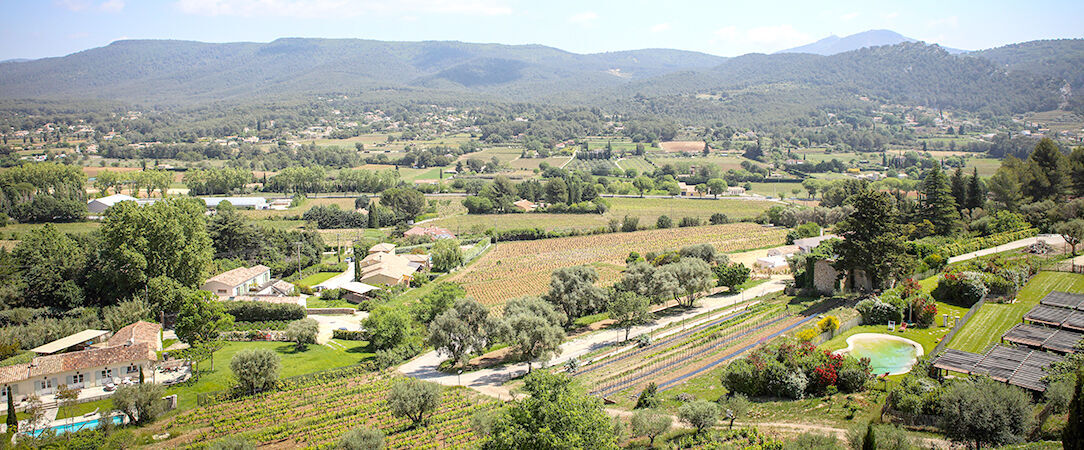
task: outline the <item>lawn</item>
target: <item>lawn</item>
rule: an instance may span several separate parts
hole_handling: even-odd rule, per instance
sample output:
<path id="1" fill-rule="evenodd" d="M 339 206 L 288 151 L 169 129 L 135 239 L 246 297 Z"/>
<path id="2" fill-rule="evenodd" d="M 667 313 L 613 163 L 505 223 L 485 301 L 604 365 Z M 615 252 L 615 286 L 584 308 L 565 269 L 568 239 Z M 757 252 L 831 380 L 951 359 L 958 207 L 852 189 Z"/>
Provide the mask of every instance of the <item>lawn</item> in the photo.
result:
<path id="1" fill-rule="evenodd" d="M 324 300 L 318 297 L 314 296 L 306 299 L 306 308 L 346 308 L 357 309 L 357 305 L 341 299 L 337 300 Z"/>
<path id="2" fill-rule="evenodd" d="M 62 419 L 74 417 L 77 418 L 86 414 L 91 413 L 96 411 L 101 412 L 105 412 L 113 409 L 113 404 L 111 398 L 102 399 L 78 404 L 70 407 L 60 408 L 55 419 Z"/>
<path id="3" fill-rule="evenodd" d="M 210 370 L 210 361 L 200 362 L 200 367 L 203 371 L 198 381 L 190 385 L 167 388 L 167 395 L 178 394 L 178 410 L 187 410 L 196 406 L 196 396 L 201 393 L 223 390 L 228 388 L 232 382 L 233 375 L 229 368 L 229 362 L 235 354 L 244 349 L 264 348 L 274 350 L 281 358 L 280 378 L 295 376 L 332 368 L 357 364 L 374 356 L 367 342 L 341 341 L 349 347 L 344 351 L 321 345 L 309 345 L 306 350 L 298 352 L 293 344 L 280 342 L 229 342 L 221 349 L 214 354 L 215 370 Z"/>
<path id="4" fill-rule="evenodd" d="M 335 272 L 318 272 L 318 273 L 308 276 L 298 282 L 299 285 L 314 286 L 328 280 L 333 277 L 341 273 Z"/>
<path id="5" fill-rule="evenodd" d="M 18 240 L 33 230 L 44 228 L 45 224 L 31 223 L 20 223 L 18 224 L 10 224 L 6 226 L 0 227 L 0 238 L 7 239 Z M 87 221 L 85 222 L 61 222 L 52 224 L 59 232 L 75 234 L 89 233 L 100 228 L 101 223 L 97 221 Z"/>
<path id="6" fill-rule="evenodd" d="M 1056 272 L 1041 272 L 1031 279 L 1017 294 L 1017 302 L 1010 304 L 1002 304 L 986 303 L 978 310 L 949 343 L 948 347 L 959 350 L 980 353 L 985 351 L 992 345 L 1000 341 L 1001 336 L 1016 324 L 1021 323 L 1023 315 L 1037 304 L 1044 296 L 1053 291 L 1080 293 L 1084 292 L 1084 275 Z"/>

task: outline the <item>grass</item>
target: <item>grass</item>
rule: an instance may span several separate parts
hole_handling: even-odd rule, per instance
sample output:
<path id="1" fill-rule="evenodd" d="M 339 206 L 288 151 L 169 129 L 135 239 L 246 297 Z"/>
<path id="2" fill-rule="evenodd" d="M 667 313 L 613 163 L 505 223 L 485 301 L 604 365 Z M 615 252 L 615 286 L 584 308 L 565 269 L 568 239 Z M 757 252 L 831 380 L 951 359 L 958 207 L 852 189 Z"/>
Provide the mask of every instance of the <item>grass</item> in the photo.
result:
<path id="1" fill-rule="evenodd" d="M 196 407 L 196 396 L 201 393 L 219 391 L 229 388 L 232 383 L 233 375 L 229 368 L 229 363 L 232 357 L 242 350 L 261 348 L 272 350 L 281 357 L 280 378 L 302 375 L 322 370 L 356 364 L 371 358 L 375 355 L 369 347 L 368 342 L 342 341 L 349 348 L 341 350 L 321 345 L 309 345 L 305 351 L 296 351 L 294 344 L 279 342 L 229 342 L 221 349 L 214 354 L 215 369 L 210 371 L 210 360 L 198 363 L 202 371 L 199 380 L 190 385 L 167 388 L 167 395 L 178 394 L 178 410 L 187 410 Z"/>
<path id="2" fill-rule="evenodd" d="M 105 412 L 113 409 L 112 398 L 103 399 L 82 403 L 69 407 L 61 408 L 58 410 L 57 419 L 64 419 L 73 417 L 77 418 L 94 411 Z"/>
<path id="3" fill-rule="evenodd" d="M 34 230 L 43 228 L 46 224 L 42 223 L 20 223 L 18 224 L 10 224 L 0 228 L 0 238 L 8 239 L 14 236 L 13 240 L 19 240 L 28 233 Z M 102 223 L 95 221 L 88 221 L 84 222 L 67 222 L 51 223 L 60 233 L 81 234 L 90 232 L 99 229 Z"/>
<path id="4" fill-rule="evenodd" d="M 306 301 L 307 308 L 346 308 L 357 309 L 357 305 L 341 299 L 335 300 L 325 300 L 318 297 L 308 297 Z"/>
<path id="5" fill-rule="evenodd" d="M 318 273 L 308 276 L 298 282 L 298 284 L 308 286 L 314 286 L 328 280 L 333 277 L 340 274 L 337 272 L 318 272 Z"/>
<path id="6" fill-rule="evenodd" d="M 1084 292 L 1084 275 L 1055 272 L 1041 272 L 1031 279 L 1019 292 L 1015 303 L 1007 304 L 985 303 L 957 334 L 949 344 L 948 348 L 971 352 L 981 353 L 1000 340 L 1001 336 L 1016 324 L 1021 322 L 1022 316 L 1037 304 L 1044 296 L 1053 291 L 1080 293 Z"/>

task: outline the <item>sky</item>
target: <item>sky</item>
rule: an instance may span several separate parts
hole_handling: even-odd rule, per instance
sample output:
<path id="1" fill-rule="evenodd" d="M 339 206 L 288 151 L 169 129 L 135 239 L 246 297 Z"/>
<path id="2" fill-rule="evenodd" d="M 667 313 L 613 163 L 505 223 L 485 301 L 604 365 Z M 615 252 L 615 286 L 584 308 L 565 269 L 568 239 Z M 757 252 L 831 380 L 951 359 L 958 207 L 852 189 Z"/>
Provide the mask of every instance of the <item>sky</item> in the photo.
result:
<path id="1" fill-rule="evenodd" d="M 970 1 L 841 1 L 621 0 L 615 1 L 559 0 L 0 0 L 0 13 L 5 20 L 0 32 L 0 60 L 60 56 L 126 39 L 172 39 L 211 42 L 267 42 L 283 37 L 352 38 L 405 41 L 442 40 L 512 44 L 542 44 L 581 54 L 645 48 L 669 48 L 698 51 L 725 57 L 755 52 L 769 53 L 811 42 L 833 34 L 843 36 L 872 29 L 890 29 L 908 37 L 953 48 L 973 50 L 1038 39 L 1084 38 L 1084 0 L 987 1 L 981 3 Z"/>

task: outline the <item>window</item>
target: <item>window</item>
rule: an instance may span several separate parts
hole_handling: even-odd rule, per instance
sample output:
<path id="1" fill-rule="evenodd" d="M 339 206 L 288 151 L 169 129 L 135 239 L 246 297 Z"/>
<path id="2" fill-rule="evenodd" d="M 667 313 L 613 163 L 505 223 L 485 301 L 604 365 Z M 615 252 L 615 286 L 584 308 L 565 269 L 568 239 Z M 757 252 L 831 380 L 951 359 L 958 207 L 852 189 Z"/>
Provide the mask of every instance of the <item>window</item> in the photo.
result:
<path id="1" fill-rule="evenodd" d="M 127 374 L 130 374 L 135 373 L 139 371 L 139 369 L 136 365 L 132 364 L 127 369 Z"/>
<path id="2" fill-rule="evenodd" d="M 112 376 L 112 369 L 107 368 L 101 371 L 101 378 L 111 378 Z"/>
<path id="3" fill-rule="evenodd" d="M 67 384 L 80 384 L 84 382 L 84 374 L 78 373 L 75 374 L 68 377 L 69 383 Z"/>

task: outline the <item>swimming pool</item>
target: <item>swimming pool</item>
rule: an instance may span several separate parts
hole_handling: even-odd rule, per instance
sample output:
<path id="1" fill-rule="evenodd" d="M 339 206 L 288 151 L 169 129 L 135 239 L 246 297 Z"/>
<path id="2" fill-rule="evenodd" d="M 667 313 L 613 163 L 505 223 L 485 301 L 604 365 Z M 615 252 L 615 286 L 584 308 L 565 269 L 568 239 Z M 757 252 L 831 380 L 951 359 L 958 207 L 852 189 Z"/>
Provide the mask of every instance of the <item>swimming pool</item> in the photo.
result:
<path id="1" fill-rule="evenodd" d="M 76 432 L 85 429 L 92 429 L 97 427 L 99 423 L 99 419 L 95 419 L 93 420 L 76 422 L 69 424 L 51 427 L 58 435 L 61 434 L 71 432 Z M 113 423 L 119 425 L 123 423 L 123 415 L 117 415 L 112 417 Z M 36 436 L 42 433 L 45 429 L 39 429 L 30 434 Z"/>
<path id="2" fill-rule="evenodd" d="M 909 372 L 918 358 L 923 355 L 923 347 L 915 341 L 897 336 L 877 333 L 858 333 L 847 338 L 848 347 L 834 352 L 836 354 L 847 354 L 857 358 L 869 358 L 872 366 L 871 373 L 876 376 L 885 374 L 896 375 Z"/>

